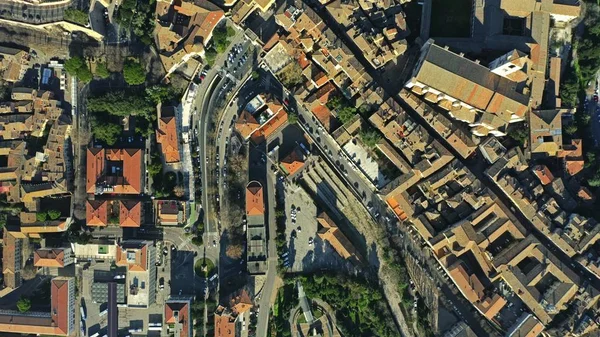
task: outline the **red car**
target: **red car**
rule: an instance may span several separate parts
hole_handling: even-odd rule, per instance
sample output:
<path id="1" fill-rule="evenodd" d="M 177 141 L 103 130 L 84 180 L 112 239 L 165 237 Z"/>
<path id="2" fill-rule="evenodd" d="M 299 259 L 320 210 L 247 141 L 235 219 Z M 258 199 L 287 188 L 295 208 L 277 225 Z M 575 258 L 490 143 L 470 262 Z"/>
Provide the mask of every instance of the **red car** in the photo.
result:
<path id="1" fill-rule="evenodd" d="M 599 99 L 598 95 L 594 95 L 593 100 L 594 98 L 594 102 L 598 102 L 599 100 Z"/>

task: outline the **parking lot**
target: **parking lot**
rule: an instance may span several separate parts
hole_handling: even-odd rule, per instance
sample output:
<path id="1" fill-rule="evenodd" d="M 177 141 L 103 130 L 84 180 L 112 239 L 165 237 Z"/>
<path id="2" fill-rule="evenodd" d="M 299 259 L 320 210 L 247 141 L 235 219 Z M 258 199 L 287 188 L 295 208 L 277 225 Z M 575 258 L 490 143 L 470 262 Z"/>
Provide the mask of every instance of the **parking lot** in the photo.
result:
<path id="1" fill-rule="evenodd" d="M 282 261 L 289 260 L 288 264 L 292 272 L 320 270 L 324 268 L 329 269 L 336 269 L 344 266 L 347 264 L 328 243 L 321 240 L 317 234 L 318 228 L 318 223 L 316 219 L 317 213 L 317 207 L 313 201 L 305 191 L 299 186 L 286 182 L 278 184 L 279 195 L 283 195 L 285 202 L 286 230 L 286 238 L 288 242 L 288 255 Z"/>

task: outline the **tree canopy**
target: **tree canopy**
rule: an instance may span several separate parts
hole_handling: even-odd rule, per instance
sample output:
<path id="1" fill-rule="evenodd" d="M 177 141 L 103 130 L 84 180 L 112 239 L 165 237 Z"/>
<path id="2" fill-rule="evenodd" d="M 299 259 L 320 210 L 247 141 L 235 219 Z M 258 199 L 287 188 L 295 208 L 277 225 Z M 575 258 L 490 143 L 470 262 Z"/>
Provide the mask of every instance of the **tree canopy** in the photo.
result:
<path id="1" fill-rule="evenodd" d="M 117 123 L 113 122 L 108 122 L 107 120 L 96 117 L 91 119 L 92 132 L 95 138 L 105 143 L 110 146 L 114 145 L 117 141 L 122 131 L 122 127 Z"/>
<path id="2" fill-rule="evenodd" d="M 52 209 L 47 212 L 48 216 L 50 219 L 51 220 L 56 220 L 60 218 L 61 214 L 61 212 L 57 210 Z"/>
<path id="3" fill-rule="evenodd" d="M 155 22 L 154 18 L 155 6 L 156 0 L 143 1 L 129 0 L 124 0 L 119 8 L 115 21 L 125 28 L 131 28 L 133 32 L 144 44 L 149 45 L 153 42 L 153 34 Z"/>
<path id="4" fill-rule="evenodd" d="M 17 308 L 19 312 L 24 313 L 29 311 L 31 307 L 31 300 L 25 297 L 21 296 L 19 300 L 17 302 Z"/>
<path id="5" fill-rule="evenodd" d="M 83 58 L 79 56 L 75 56 L 65 61 L 64 69 L 71 75 L 75 76 L 81 81 L 85 83 L 90 82 L 92 78 L 92 74 Z"/>
<path id="6" fill-rule="evenodd" d="M 228 47 L 230 43 L 230 38 L 235 35 L 235 30 L 228 26 L 225 25 L 218 27 L 213 31 L 213 35 L 212 39 L 216 50 L 219 53 L 223 53 Z"/>
<path id="7" fill-rule="evenodd" d="M 152 115 L 154 117 L 155 105 L 144 96 L 138 93 L 124 92 L 121 91 L 117 92 L 110 92 L 100 96 L 89 97 L 87 101 L 87 107 L 90 112 L 107 112 L 112 115 L 123 117 L 132 115 L 137 116 L 147 116 Z"/>
<path id="8" fill-rule="evenodd" d="M 110 75 L 110 73 L 107 67 L 106 63 L 101 62 L 96 65 L 95 73 L 99 78 L 104 79 L 108 78 Z"/>
<path id="9" fill-rule="evenodd" d="M 373 149 L 382 138 L 381 134 L 376 130 L 372 128 L 365 127 L 364 129 L 359 132 L 359 136 L 361 140 L 366 146 Z"/>
<path id="10" fill-rule="evenodd" d="M 134 59 L 129 59 L 124 62 L 123 74 L 125 81 L 130 85 L 139 85 L 145 83 L 146 77 L 146 71 L 142 65 Z"/>

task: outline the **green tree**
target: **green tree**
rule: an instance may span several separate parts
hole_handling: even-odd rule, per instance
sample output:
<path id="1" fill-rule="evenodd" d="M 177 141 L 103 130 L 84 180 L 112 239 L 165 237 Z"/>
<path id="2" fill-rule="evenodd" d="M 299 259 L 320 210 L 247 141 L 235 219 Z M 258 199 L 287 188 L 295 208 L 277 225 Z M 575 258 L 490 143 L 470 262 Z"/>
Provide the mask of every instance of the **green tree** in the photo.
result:
<path id="1" fill-rule="evenodd" d="M 47 213 L 43 212 L 41 212 L 36 214 L 36 220 L 40 222 L 43 222 L 47 220 Z"/>
<path id="2" fill-rule="evenodd" d="M 146 79 L 146 72 L 143 66 L 139 62 L 129 59 L 125 61 L 123 70 L 124 80 L 130 85 L 139 85 L 144 83 Z"/>
<path id="3" fill-rule="evenodd" d="M 260 78 L 260 74 L 256 71 L 252 71 L 251 76 L 253 80 L 256 80 Z"/>
<path id="4" fill-rule="evenodd" d="M 170 85 L 166 85 L 160 84 L 146 88 L 146 93 L 149 98 L 156 104 L 163 102 L 171 101 L 176 99 L 179 94 L 176 89 Z"/>
<path id="5" fill-rule="evenodd" d="M 215 48 L 218 53 L 223 53 L 228 47 L 230 43 L 230 38 L 235 35 L 235 30 L 229 26 L 223 25 L 218 27 L 213 31 L 213 35 L 212 39 Z"/>
<path id="6" fill-rule="evenodd" d="M 359 132 L 359 136 L 361 140 L 364 144 L 370 148 L 374 148 L 379 142 L 382 138 L 381 134 L 376 130 L 371 128 L 365 128 Z"/>
<path id="7" fill-rule="evenodd" d="M 96 73 L 95 73 L 99 78 L 104 79 L 108 78 L 110 75 L 110 73 L 107 67 L 106 63 L 101 62 L 96 65 L 96 70 L 95 68 Z"/>
<path id="8" fill-rule="evenodd" d="M 95 138 L 105 143 L 110 146 L 114 145 L 118 139 L 122 131 L 122 127 L 120 125 L 110 121 L 108 119 L 104 119 L 100 121 L 95 118 L 91 120 L 92 128 L 92 132 Z"/>
<path id="9" fill-rule="evenodd" d="M 528 137 L 529 137 L 529 133 L 527 128 L 523 126 L 514 126 L 508 130 L 508 136 L 511 138 L 516 142 L 522 147 L 524 147 L 524 145 Z"/>
<path id="10" fill-rule="evenodd" d="M 130 116 L 143 116 L 147 119 L 152 120 L 156 118 L 154 103 L 146 97 L 141 95 L 138 93 L 111 92 L 100 96 L 90 97 L 87 100 L 87 109 L 92 112 L 107 112 L 112 115 L 121 117 Z"/>
<path id="11" fill-rule="evenodd" d="M 64 69 L 71 75 L 76 76 L 81 82 L 87 83 L 91 81 L 93 76 L 87 65 L 85 61 L 81 56 L 75 56 L 65 61 Z"/>
<path id="12" fill-rule="evenodd" d="M 210 66 L 214 65 L 216 58 L 218 55 L 217 51 L 213 48 L 209 48 L 205 53 L 205 62 Z"/>
<path id="13" fill-rule="evenodd" d="M 80 25 L 85 26 L 89 24 L 89 16 L 87 12 L 73 8 L 69 8 L 64 11 L 64 19 L 67 21 L 75 23 Z"/>
<path id="14" fill-rule="evenodd" d="M 191 241 L 197 246 L 202 246 L 203 244 L 203 240 L 201 235 L 197 235 L 199 236 L 194 236 Z"/>
<path id="15" fill-rule="evenodd" d="M 600 172 L 598 173 L 596 173 L 592 178 L 588 179 L 588 182 L 589 186 L 594 187 L 599 187 L 600 185 Z"/>
<path id="16" fill-rule="evenodd" d="M 50 220 L 55 220 L 60 218 L 61 214 L 61 212 L 57 210 L 52 209 L 47 212 L 47 213 Z"/>
<path id="17" fill-rule="evenodd" d="M 29 311 L 31 307 L 31 300 L 25 297 L 21 296 L 17 302 L 17 308 L 19 312 L 24 313 Z"/>
<path id="18" fill-rule="evenodd" d="M 280 71 L 277 75 L 285 87 L 292 88 L 301 83 L 303 78 L 302 69 L 298 63 L 294 61 L 289 64 Z"/>
<path id="19" fill-rule="evenodd" d="M 577 131 L 577 126 L 573 123 L 568 125 L 563 129 L 565 129 L 565 133 L 569 135 L 574 135 Z"/>
<path id="20" fill-rule="evenodd" d="M 67 72 L 68 73 L 73 76 L 77 76 L 79 69 L 86 65 L 85 64 L 84 59 L 79 56 L 75 56 L 65 61 L 64 68 Z"/>
<path id="21" fill-rule="evenodd" d="M 80 69 L 77 76 L 80 81 L 84 83 L 88 83 L 93 79 L 93 75 L 89 68 L 88 69 L 87 65 Z"/>
<path id="22" fill-rule="evenodd" d="M 290 124 L 294 124 L 297 123 L 298 119 L 298 114 L 295 112 L 290 111 L 288 114 L 288 121 Z"/>

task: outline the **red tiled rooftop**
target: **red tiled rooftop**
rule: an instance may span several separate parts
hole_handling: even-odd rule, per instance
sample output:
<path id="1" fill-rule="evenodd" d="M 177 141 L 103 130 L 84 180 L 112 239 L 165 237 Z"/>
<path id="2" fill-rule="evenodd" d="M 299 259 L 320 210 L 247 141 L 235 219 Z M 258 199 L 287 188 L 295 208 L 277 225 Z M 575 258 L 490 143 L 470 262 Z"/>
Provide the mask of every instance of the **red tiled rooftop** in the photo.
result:
<path id="1" fill-rule="evenodd" d="M 120 203 L 120 227 L 141 227 L 141 216 L 142 204 L 140 201 L 130 200 L 122 200 Z"/>
<path id="2" fill-rule="evenodd" d="M 536 165 L 533 170 L 535 175 L 537 176 L 540 181 L 542 185 L 546 185 L 550 183 L 554 180 L 554 177 L 546 165 Z"/>
<path id="3" fill-rule="evenodd" d="M 262 186 L 259 182 L 255 181 L 248 182 L 246 193 L 246 215 L 260 215 L 264 214 L 265 210 L 263 193 Z"/>
<path id="4" fill-rule="evenodd" d="M 143 150 L 139 149 L 107 149 L 89 148 L 87 152 L 87 166 L 86 189 L 87 193 L 95 193 L 97 183 L 104 183 L 114 189 L 109 193 L 122 194 L 138 194 L 142 192 L 142 160 Z"/>
<path id="5" fill-rule="evenodd" d="M 176 121 L 175 117 L 163 117 L 158 120 L 158 127 L 156 131 L 156 141 L 160 144 L 160 148 L 166 163 L 175 163 L 180 161 L 178 134 L 176 125 Z"/>
<path id="6" fill-rule="evenodd" d="M 34 266 L 39 267 L 64 267 L 64 259 L 65 257 L 63 249 L 42 248 L 35 251 L 34 254 Z"/>
<path id="7" fill-rule="evenodd" d="M 169 325 L 173 325 L 177 323 L 181 324 L 181 328 L 178 335 L 180 337 L 193 337 L 189 336 L 190 326 L 193 322 L 193 320 L 190 316 L 190 308 L 187 302 L 166 302 L 165 305 L 165 322 Z M 177 313 L 177 316 L 174 314 Z"/>
<path id="8" fill-rule="evenodd" d="M 86 200 L 86 222 L 88 226 L 108 226 L 108 201 L 104 200 Z"/>

